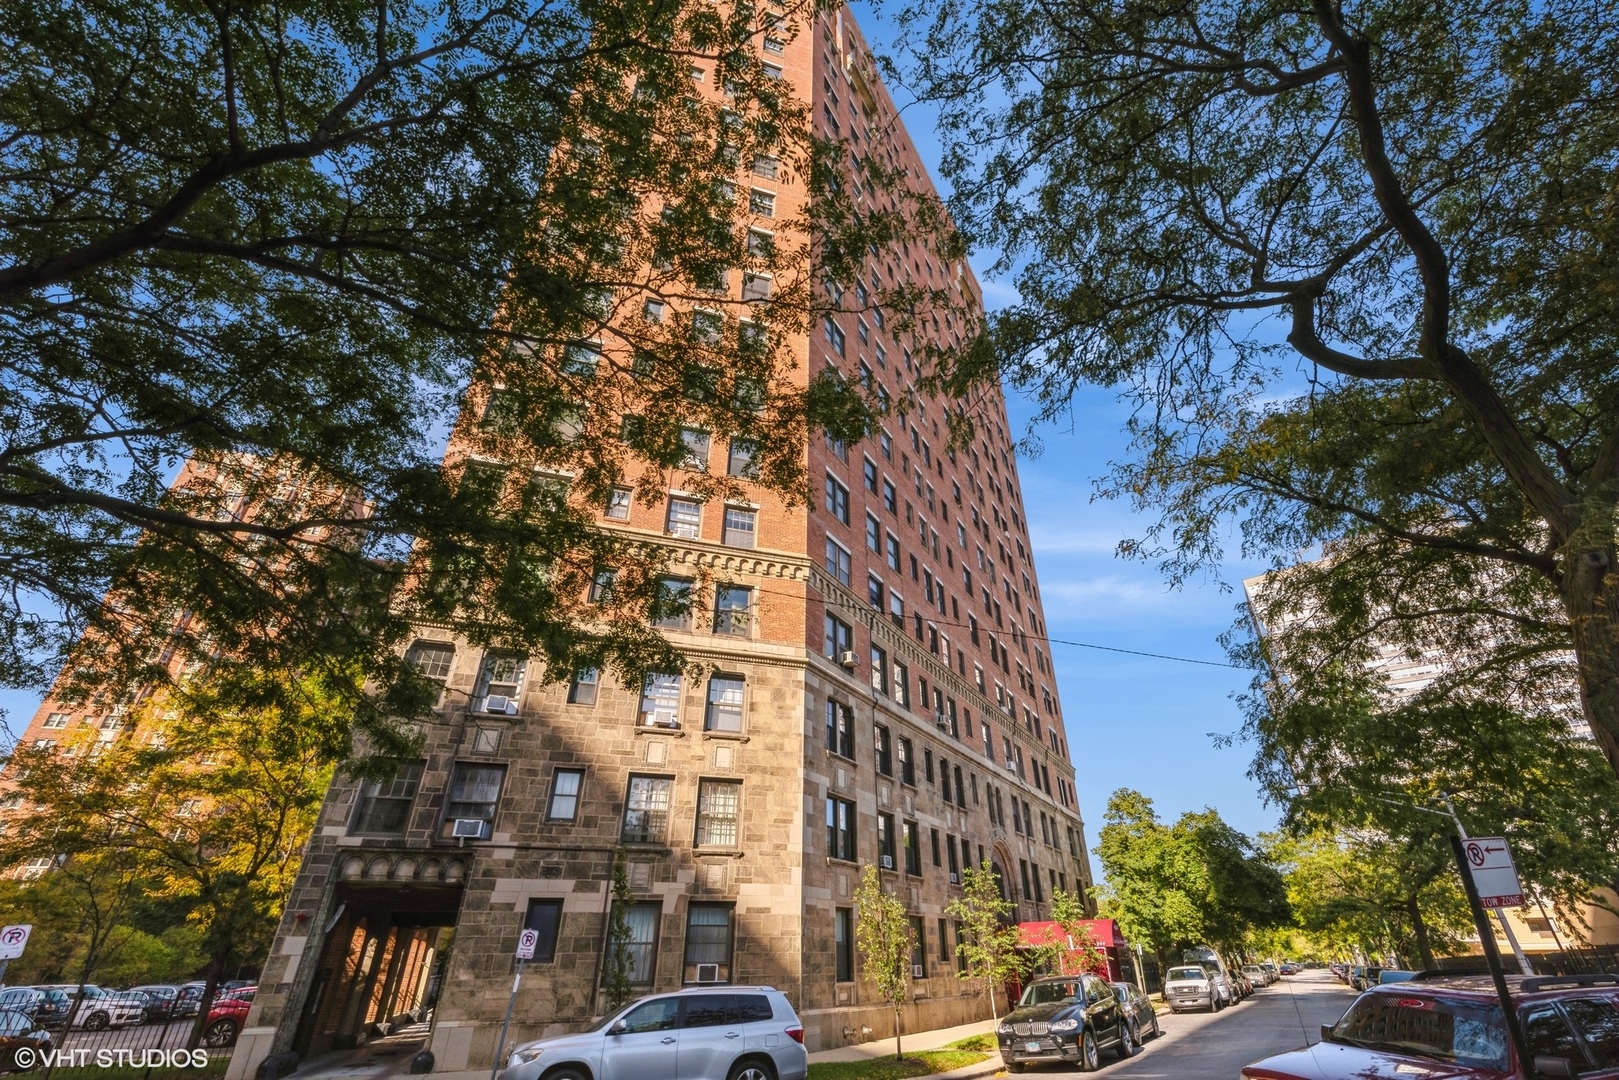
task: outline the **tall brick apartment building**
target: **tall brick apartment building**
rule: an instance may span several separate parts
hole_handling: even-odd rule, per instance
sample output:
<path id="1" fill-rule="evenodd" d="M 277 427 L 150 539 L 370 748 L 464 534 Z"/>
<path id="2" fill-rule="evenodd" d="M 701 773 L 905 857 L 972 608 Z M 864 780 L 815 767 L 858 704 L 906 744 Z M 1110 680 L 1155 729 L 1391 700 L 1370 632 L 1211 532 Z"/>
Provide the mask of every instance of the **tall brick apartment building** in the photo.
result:
<path id="1" fill-rule="evenodd" d="M 513 945 L 524 927 L 541 939 L 515 1004 L 512 1039 L 574 1030 L 604 1009 L 600 989 L 615 851 L 628 853 L 634 981 L 648 991 L 701 983 L 769 983 L 785 990 L 803 1018 L 812 1050 L 890 1033 L 894 1017 L 863 983 L 850 897 L 866 864 L 908 905 L 918 940 L 909 1030 L 961 1023 L 989 1014 L 981 988 L 959 979 L 955 926 L 945 913 L 965 866 L 992 862 L 1023 921 L 1045 918 L 1053 890 L 1089 888 L 1088 863 L 1004 402 L 995 395 L 976 406 L 977 434 L 971 447 L 946 450 L 945 402 L 926 399 L 858 446 L 815 440 L 804 449 L 817 498 L 807 509 L 770 498 L 717 505 L 683 495 L 678 469 L 662 502 L 649 505 L 624 488 L 599 523 L 663 545 L 705 590 L 700 617 L 669 620 L 665 632 L 712 673 L 700 680 L 666 675 L 630 687 L 587 671 L 565 686 L 540 685 L 523 655 L 478 649 L 444 628 L 421 627 L 410 656 L 445 687 L 438 711 L 423 727 L 424 754 L 387 783 L 338 782 L 330 792 L 229 1074 L 244 1078 L 271 1051 L 319 1052 L 364 1040 L 378 1022 L 433 1006 L 430 1044 L 439 1071 L 489 1066 L 511 983 Z M 764 58 L 810 102 L 818 131 L 928 180 L 849 14 L 830 10 L 789 40 L 758 39 Z M 832 318 L 798 343 L 805 377 L 829 364 L 898 395 L 917 378 L 909 347 L 873 312 Z M 915 248 L 869 267 L 891 284 L 914 280 L 978 295 L 970 272 Z M 755 168 L 750 205 L 763 217 L 795 214 L 805 190 Z M 692 433 L 692 466 L 744 475 L 748 450 Z"/>

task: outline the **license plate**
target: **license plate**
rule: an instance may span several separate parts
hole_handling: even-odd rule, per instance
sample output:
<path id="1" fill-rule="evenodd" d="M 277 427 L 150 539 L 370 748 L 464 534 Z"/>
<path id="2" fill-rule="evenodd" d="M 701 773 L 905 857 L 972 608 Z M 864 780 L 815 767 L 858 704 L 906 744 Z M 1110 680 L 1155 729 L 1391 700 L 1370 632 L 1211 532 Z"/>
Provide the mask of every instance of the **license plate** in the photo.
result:
<path id="1" fill-rule="evenodd" d="M 1030 1041 L 1025 1043 L 1026 1052 L 1037 1053 L 1041 1051 L 1042 1047 L 1041 1043 L 1038 1041 Z"/>

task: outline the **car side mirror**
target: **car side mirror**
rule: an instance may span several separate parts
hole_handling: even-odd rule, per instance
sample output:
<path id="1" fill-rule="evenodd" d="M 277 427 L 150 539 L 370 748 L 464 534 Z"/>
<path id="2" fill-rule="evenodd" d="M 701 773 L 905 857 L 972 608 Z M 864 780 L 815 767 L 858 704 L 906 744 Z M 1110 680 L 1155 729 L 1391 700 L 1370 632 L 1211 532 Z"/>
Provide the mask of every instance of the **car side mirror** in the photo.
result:
<path id="1" fill-rule="evenodd" d="M 1534 1066 L 1533 1071 L 1535 1076 L 1543 1078 L 1572 1078 L 1576 1076 L 1571 1061 L 1564 1057 L 1545 1055 L 1535 1055 L 1534 1060 Z"/>
<path id="2" fill-rule="evenodd" d="M 1321 1024 L 1320 1029 L 1321 1041 L 1330 1041 L 1332 1036 L 1335 1025 L 1329 1024 Z"/>
<path id="3" fill-rule="evenodd" d="M 621 1019 L 617 1021 L 609 1027 L 607 1034 L 615 1036 L 625 1034 L 628 1030 L 627 1022 Z"/>

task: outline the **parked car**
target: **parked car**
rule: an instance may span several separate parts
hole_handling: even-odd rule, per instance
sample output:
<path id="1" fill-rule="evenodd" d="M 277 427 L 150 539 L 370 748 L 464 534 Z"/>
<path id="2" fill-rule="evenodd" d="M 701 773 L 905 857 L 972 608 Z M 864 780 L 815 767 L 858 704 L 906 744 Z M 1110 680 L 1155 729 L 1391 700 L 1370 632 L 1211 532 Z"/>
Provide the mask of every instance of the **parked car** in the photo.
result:
<path id="1" fill-rule="evenodd" d="M 1185 965 L 1169 969 L 1165 977 L 1163 996 L 1172 1013 L 1178 1013 L 1187 1009 L 1204 1008 L 1217 1011 L 1223 1006 L 1220 996 L 1209 971 L 1200 965 Z"/>
<path id="2" fill-rule="evenodd" d="M 1351 988 L 1363 991 L 1379 984 L 1380 975 L 1383 969 L 1379 966 L 1359 966 L 1354 969 L 1354 974 L 1350 981 Z"/>
<path id="3" fill-rule="evenodd" d="M 200 1003 L 205 984 L 189 983 L 178 987 L 174 1015 L 179 1018 L 195 1017 L 200 1010 Z"/>
<path id="4" fill-rule="evenodd" d="M 234 1045 L 253 1003 L 256 987 L 249 987 L 223 992 L 217 995 L 210 1009 L 204 1029 L 202 1041 L 205 1046 L 214 1049 L 228 1047 Z"/>
<path id="5" fill-rule="evenodd" d="M 52 1048 L 51 1036 L 30 1015 L 18 1009 L 0 1008 L 0 1071 L 20 1072 L 30 1070 L 40 1063 L 37 1056 L 21 1063 L 17 1059 L 17 1052 L 25 1048 L 37 1055 Z"/>
<path id="6" fill-rule="evenodd" d="M 131 988 L 131 992 L 137 992 L 146 996 L 148 1003 L 146 1019 L 151 1023 L 165 1023 L 177 1016 L 177 1008 L 180 991 L 177 986 L 156 984 L 158 985 L 142 985 Z"/>
<path id="7" fill-rule="evenodd" d="M 581 1032 L 520 1044 L 511 1051 L 499 1080 L 536 1080 L 542 1073 L 560 1078 L 594 1076 L 718 1077 L 735 1080 L 803 1080 L 808 1075 L 803 1025 L 783 992 L 768 986 L 729 986 L 721 988 L 693 988 L 648 996 L 611 1013 Z M 675 1072 L 667 1068 L 672 1059 L 678 1064 Z"/>
<path id="8" fill-rule="evenodd" d="M 1377 984 L 1384 985 L 1409 981 L 1415 978 L 1419 972 L 1407 970 L 1381 969 Z"/>
<path id="9" fill-rule="evenodd" d="M 1323 1026 L 1320 1044 L 1264 1059 L 1242 1069 L 1243 1080 L 1354 1080 L 1422 1076 L 1446 1080 L 1525 1080 L 1529 1076 L 1506 1031 L 1502 1009 L 1490 977 L 1436 974 L 1399 984 L 1375 988 L 1362 994 L 1335 1025 Z M 1509 974 L 1507 982 L 1536 1077 L 1619 1076 L 1619 975 L 1528 977 Z"/>
<path id="10" fill-rule="evenodd" d="M 1256 964 L 1249 964 L 1242 967 L 1241 971 L 1254 983 L 1259 986 L 1269 986 L 1269 978 L 1263 968 Z"/>
<path id="11" fill-rule="evenodd" d="M 1210 978 L 1220 998 L 1222 1005 L 1232 1005 L 1238 1001 L 1238 995 L 1235 987 L 1223 964 L 1217 960 L 1207 960 L 1199 962 L 1209 972 Z"/>
<path id="12" fill-rule="evenodd" d="M 1290 963 L 1283 963 L 1280 968 L 1280 974 L 1283 976 L 1290 976 L 1299 974 L 1302 969 L 1299 964 L 1288 962 Z"/>
<path id="13" fill-rule="evenodd" d="M 1269 978 L 1269 982 L 1273 983 L 1280 980 L 1281 975 L 1278 967 L 1274 962 L 1266 961 L 1259 964 Z"/>
<path id="14" fill-rule="evenodd" d="M 66 1026 L 70 1006 L 70 997 L 63 991 L 51 988 L 27 987 L 9 987 L 0 991 L 0 1009 L 12 1009 L 26 1014 L 39 1026 L 47 1030 Z"/>
<path id="15" fill-rule="evenodd" d="M 1121 1058 L 1131 1056 L 1139 1049 L 1123 1006 L 1107 982 L 1091 975 L 1038 978 L 1028 983 L 1016 1007 L 1002 1020 L 997 1029 L 1001 1057 L 1009 1073 L 1021 1073 L 1028 1064 L 1063 1062 L 1077 1065 L 1081 1071 L 1094 1071 L 1100 1067 L 1100 1054 L 1109 1049 Z"/>
<path id="16" fill-rule="evenodd" d="M 85 984 L 72 1012 L 70 1027 L 96 1030 L 142 1024 L 145 1020 L 147 1004 L 144 996 L 121 993 L 92 984 Z M 81 989 L 75 984 L 58 984 L 38 988 L 60 990 L 72 1002 Z"/>
<path id="17" fill-rule="evenodd" d="M 1239 998 L 1243 999 L 1252 996 L 1257 987 L 1241 969 L 1228 969 L 1228 976 Z"/>
<path id="18" fill-rule="evenodd" d="M 1147 1038 L 1160 1036 L 1161 1031 L 1151 999 L 1133 984 L 1124 982 L 1113 982 L 1108 984 L 1113 990 L 1121 1005 L 1130 1024 L 1135 1043 L 1144 1043 Z"/>

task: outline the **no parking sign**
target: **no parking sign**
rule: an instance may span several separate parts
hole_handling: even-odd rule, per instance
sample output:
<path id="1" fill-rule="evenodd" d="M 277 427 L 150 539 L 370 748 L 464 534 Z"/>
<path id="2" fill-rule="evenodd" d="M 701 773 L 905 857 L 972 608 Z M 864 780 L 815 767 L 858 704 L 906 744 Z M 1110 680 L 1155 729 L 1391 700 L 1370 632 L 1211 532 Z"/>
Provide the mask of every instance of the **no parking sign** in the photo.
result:
<path id="1" fill-rule="evenodd" d="M 31 934 L 31 924 L 19 924 L 0 927 L 0 960 L 9 960 L 21 957 Z"/>
<path id="2" fill-rule="evenodd" d="M 535 954 L 538 938 L 537 930 L 525 929 L 520 934 L 515 954 L 516 958 L 520 960 L 532 960 Z"/>

